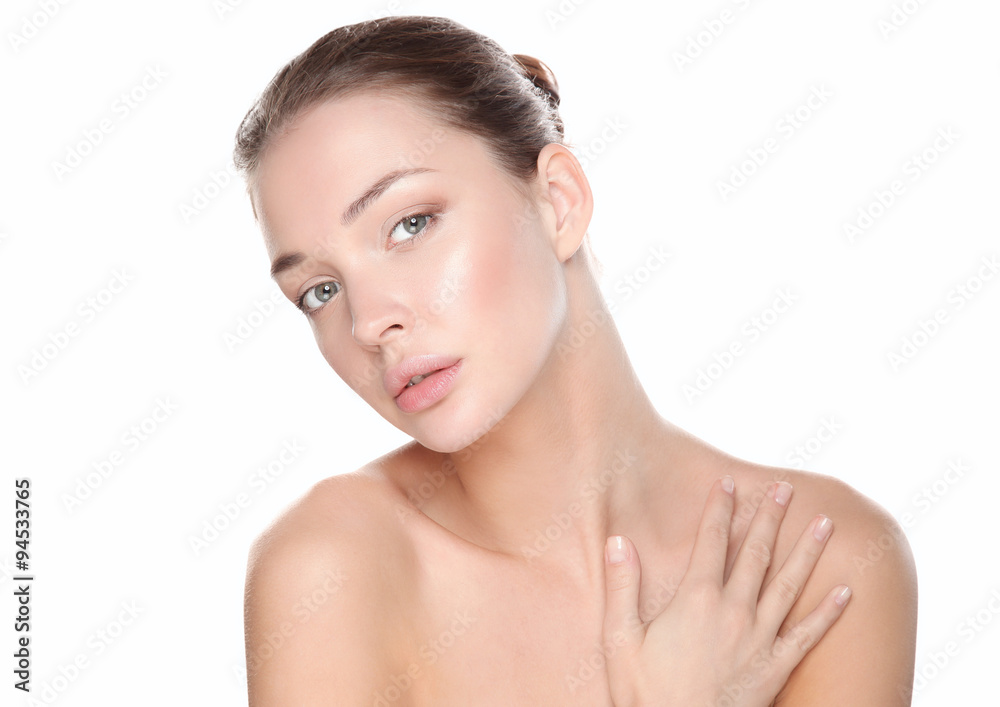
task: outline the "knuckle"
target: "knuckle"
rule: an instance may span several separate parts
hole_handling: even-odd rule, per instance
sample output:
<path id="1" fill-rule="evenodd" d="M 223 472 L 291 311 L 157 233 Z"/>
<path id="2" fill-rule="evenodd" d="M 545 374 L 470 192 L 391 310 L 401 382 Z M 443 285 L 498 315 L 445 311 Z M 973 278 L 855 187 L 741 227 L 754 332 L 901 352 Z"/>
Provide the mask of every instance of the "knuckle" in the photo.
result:
<path id="1" fill-rule="evenodd" d="M 798 597 L 802 589 L 801 584 L 797 582 L 792 578 L 786 575 L 780 575 L 774 579 L 775 590 L 778 594 L 779 598 L 787 602 L 794 602 Z"/>
<path id="2" fill-rule="evenodd" d="M 722 543 L 727 542 L 729 537 L 729 524 L 718 521 L 711 521 L 704 526 L 704 532 L 707 538 Z"/>
<path id="3" fill-rule="evenodd" d="M 691 581 L 686 588 L 687 600 L 706 610 L 714 606 L 717 602 L 719 598 L 719 589 L 715 584 L 707 580 Z"/>
<path id="4" fill-rule="evenodd" d="M 816 641 L 815 635 L 812 632 L 801 626 L 797 626 L 788 632 L 783 638 L 784 642 L 788 645 L 793 646 L 802 653 L 806 653 L 812 648 Z"/>
<path id="5" fill-rule="evenodd" d="M 630 572 L 624 571 L 615 574 L 609 578 L 609 588 L 613 591 L 623 591 L 629 589 L 633 584 L 632 576 Z"/>
<path id="6" fill-rule="evenodd" d="M 732 631 L 734 636 L 740 637 L 754 625 L 754 612 L 752 608 L 741 602 L 739 603 L 729 604 L 724 611 L 724 618 L 726 626 Z"/>
<path id="7" fill-rule="evenodd" d="M 769 544 L 759 538 L 754 538 L 749 540 L 746 548 L 751 557 L 760 565 L 766 568 L 770 566 L 772 558 L 772 552 Z"/>

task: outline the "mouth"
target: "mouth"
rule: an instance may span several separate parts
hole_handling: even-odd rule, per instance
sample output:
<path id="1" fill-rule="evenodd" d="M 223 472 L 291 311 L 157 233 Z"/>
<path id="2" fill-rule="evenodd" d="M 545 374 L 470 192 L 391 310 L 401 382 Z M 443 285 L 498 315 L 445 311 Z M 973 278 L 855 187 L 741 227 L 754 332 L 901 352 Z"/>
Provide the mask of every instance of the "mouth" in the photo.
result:
<path id="1" fill-rule="evenodd" d="M 451 390 L 459 374 L 462 362 L 460 360 L 451 366 L 434 370 L 425 374 L 418 374 L 411 379 L 395 399 L 396 406 L 404 413 L 415 413 L 425 410 L 445 397 Z"/>
<path id="2" fill-rule="evenodd" d="M 414 413 L 419 412 L 433 405 L 446 396 L 452 388 L 459 374 L 463 359 L 452 356 L 432 355 L 409 357 L 397 365 L 385 373 L 385 387 L 387 392 L 393 399 L 399 410 L 405 413 Z"/>
<path id="3" fill-rule="evenodd" d="M 432 371 L 426 374 L 420 374 L 415 376 L 408 382 L 404 388 L 404 390 L 411 387 L 420 382 L 430 375 L 438 370 L 443 370 L 441 369 L 437 369 L 434 371 Z"/>
<path id="4" fill-rule="evenodd" d="M 384 379 L 384 386 L 386 391 L 393 399 L 397 399 L 401 394 L 421 386 L 427 379 L 437 376 L 442 371 L 452 368 L 461 360 L 457 357 L 444 355 L 429 354 L 409 357 L 405 359 L 396 366 L 385 372 Z"/>

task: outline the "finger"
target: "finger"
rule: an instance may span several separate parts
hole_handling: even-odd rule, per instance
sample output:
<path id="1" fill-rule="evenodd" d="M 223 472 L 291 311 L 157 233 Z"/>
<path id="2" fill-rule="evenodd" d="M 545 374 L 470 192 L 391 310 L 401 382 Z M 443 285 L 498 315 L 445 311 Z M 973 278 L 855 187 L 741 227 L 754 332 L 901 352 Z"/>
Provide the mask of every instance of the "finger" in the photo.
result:
<path id="1" fill-rule="evenodd" d="M 702 581 L 709 582 L 721 588 L 728 549 L 730 529 L 734 505 L 734 480 L 728 475 L 715 483 L 709 493 L 684 581 Z"/>
<path id="2" fill-rule="evenodd" d="M 726 587 L 726 592 L 739 601 L 751 602 L 755 607 L 760 596 L 763 581 L 772 560 L 775 541 L 792 493 L 792 486 L 784 480 L 772 485 L 767 495 L 758 506 L 738 553 Z"/>
<path id="3" fill-rule="evenodd" d="M 803 658 L 823 637 L 844 611 L 851 596 L 851 589 L 845 585 L 839 585 L 830 591 L 815 609 L 782 636 L 776 638 L 772 651 L 776 669 L 782 682 L 786 681 L 790 674 Z"/>
<path id="4" fill-rule="evenodd" d="M 805 583 L 819 559 L 833 529 L 832 520 L 820 514 L 813 520 L 802 534 L 781 568 L 765 587 L 759 603 L 757 615 L 759 623 L 765 630 L 777 632 L 791 608 L 800 595 Z"/>
<path id="5" fill-rule="evenodd" d="M 623 646 L 623 650 L 615 650 L 614 659 L 631 654 L 641 646 L 645 636 L 646 628 L 638 613 L 641 569 L 637 552 L 629 539 L 623 536 L 610 536 L 606 542 L 605 555 L 606 585 L 606 600 L 603 630 L 606 645 Z"/>

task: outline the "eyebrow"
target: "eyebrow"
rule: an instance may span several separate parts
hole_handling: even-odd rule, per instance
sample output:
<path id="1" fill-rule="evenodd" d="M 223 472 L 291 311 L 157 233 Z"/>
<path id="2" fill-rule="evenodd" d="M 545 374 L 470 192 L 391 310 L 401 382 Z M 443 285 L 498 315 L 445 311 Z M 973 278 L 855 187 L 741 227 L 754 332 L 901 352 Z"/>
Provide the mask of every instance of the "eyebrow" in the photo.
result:
<path id="1" fill-rule="evenodd" d="M 421 173 L 438 171 L 428 168 L 409 168 L 388 173 L 373 184 L 345 210 L 341 218 L 341 222 L 344 227 L 350 226 L 363 212 L 369 206 L 397 181 L 408 176 Z"/>
<path id="2" fill-rule="evenodd" d="M 276 278 L 281 273 L 296 266 L 304 260 L 306 256 L 300 252 L 282 254 L 271 263 L 270 274 L 272 278 Z"/>
<path id="3" fill-rule="evenodd" d="M 420 167 L 397 170 L 386 174 L 371 185 L 356 199 L 345 210 L 341 218 L 341 223 L 344 227 L 348 227 L 361 216 L 364 211 L 397 181 L 411 175 L 439 171 L 429 168 Z M 270 270 L 271 277 L 275 278 L 283 272 L 298 265 L 307 258 L 302 252 L 294 252 L 280 255 L 273 261 Z"/>

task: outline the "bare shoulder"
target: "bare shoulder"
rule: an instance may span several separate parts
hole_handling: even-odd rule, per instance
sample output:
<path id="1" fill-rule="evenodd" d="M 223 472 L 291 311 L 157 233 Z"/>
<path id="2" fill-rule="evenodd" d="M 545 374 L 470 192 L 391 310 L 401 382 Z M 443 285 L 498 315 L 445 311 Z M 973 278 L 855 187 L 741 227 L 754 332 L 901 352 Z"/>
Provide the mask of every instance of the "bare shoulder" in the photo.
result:
<path id="1" fill-rule="evenodd" d="M 894 517 L 879 504 L 837 478 L 804 471 L 786 470 L 785 478 L 793 487 L 793 495 L 782 531 L 783 539 L 788 549 L 809 522 L 821 513 L 833 521 L 833 533 L 814 572 L 816 578 L 848 584 L 855 592 L 869 590 L 892 591 L 892 602 L 916 603 L 916 574 L 912 553 L 903 529 Z"/>
<path id="2" fill-rule="evenodd" d="M 810 472 L 770 467 L 755 467 L 747 470 L 747 478 L 759 479 L 758 486 L 767 486 L 769 480 L 786 480 L 793 486 L 793 495 L 775 547 L 774 560 L 766 581 L 775 575 L 799 538 L 818 514 L 826 515 L 834 523 L 831 537 L 782 630 L 790 629 L 812 611 L 836 585 L 845 584 L 853 590 L 851 600 L 841 617 L 797 667 L 778 699 L 780 705 L 910 705 L 917 620 L 917 577 L 912 553 L 902 527 L 883 507 L 839 479 Z"/>
<path id="3" fill-rule="evenodd" d="M 397 644 L 404 603 L 398 599 L 415 558 L 403 525 L 394 513 L 399 506 L 392 487 L 381 472 L 381 459 L 361 469 L 320 481 L 281 514 L 254 542 L 248 557 L 245 597 L 245 623 L 250 704 L 256 707 L 283 704 L 355 704 L 370 699 L 371 686 L 382 682 L 394 665 L 393 647 Z"/>
<path id="4" fill-rule="evenodd" d="M 684 443 L 686 466 L 692 469 L 695 482 L 700 490 L 727 473 L 736 480 L 734 517 L 730 551 L 732 562 L 757 508 L 776 482 L 787 481 L 794 489 L 775 544 L 764 587 L 777 575 L 798 541 L 820 514 L 832 520 L 833 532 L 808 580 L 800 587 L 794 587 L 798 597 L 779 632 L 782 636 L 810 613 L 840 584 L 850 587 L 853 594 L 843 613 L 792 673 L 775 703 L 785 707 L 804 705 L 811 707 L 881 707 L 910 704 L 916 637 L 917 603 L 917 577 L 912 552 L 900 524 L 879 504 L 837 478 L 807 471 L 755 464 L 730 455 L 683 431 L 675 437 Z"/>

